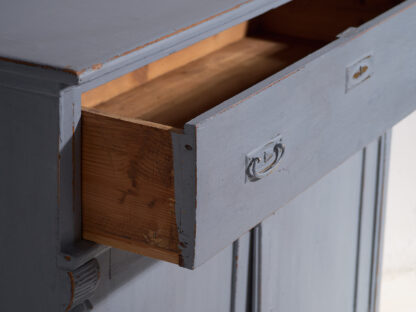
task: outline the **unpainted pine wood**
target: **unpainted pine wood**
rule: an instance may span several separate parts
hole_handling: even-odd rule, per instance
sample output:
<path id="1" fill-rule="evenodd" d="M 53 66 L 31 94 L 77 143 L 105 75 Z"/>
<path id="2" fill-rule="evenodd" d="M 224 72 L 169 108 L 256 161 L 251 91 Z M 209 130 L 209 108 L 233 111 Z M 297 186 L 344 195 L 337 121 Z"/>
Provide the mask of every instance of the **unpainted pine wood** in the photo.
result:
<path id="1" fill-rule="evenodd" d="M 81 95 L 82 107 L 88 108 L 92 108 L 102 102 L 108 100 L 121 93 L 126 92 L 142 84 L 147 81 L 147 77 L 148 65 L 135 70 L 129 73 L 97 87 L 92 89 L 85 92 Z"/>
<path id="2" fill-rule="evenodd" d="M 171 134 L 174 129 L 143 122 L 141 123 L 111 117 L 84 110 L 82 116 L 82 198 L 83 220 L 83 238 L 88 240 L 176 263 L 180 262 L 178 239 L 175 211 L 173 157 Z"/>
<path id="3" fill-rule="evenodd" d="M 255 84 L 315 50 L 320 46 L 313 42 L 294 41 L 282 42 L 276 41 L 272 38 L 255 38 L 247 37 L 225 47 L 210 54 L 137 87 L 95 107 L 98 111 L 131 118 L 135 118 L 180 128 L 187 121 Z"/>
<path id="4" fill-rule="evenodd" d="M 247 29 L 248 22 L 244 22 L 205 39 L 190 46 L 184 49 L 174 53 L 166 57 L 154 62 L 149 65 L 148 80 L 151 80 L 179 67 L 205 56 L 245 37 Z"/>
<path id="5" fill-rule="evenodd" d="M 107 101 L 116 96 L 137 87 L 150 80 L 158 77 L 168 72 L 193 61 L 223 47 L 244 37 L 246 33 L 247 26 L 247 22 L 244 22 L 219 33 L 209 37 L 186 48 L 136 70 L 88 91 L 82 94 L 82 106 L 87 108 L 95 106 L 102 102 Z"/>
<path id="6" fill-rule="evenodd" d="M 316 0 L 312 1 L 306 0 L 296 0 L 269 12 L 259 18 L 264 31 L 269 31 L 275 33 L 291 36 L 324 41 L 334 40 L 338 34 L 351 27 L 357 27 L 365 22 L 370 20 L 401 2 L 397 0 L 372 0 L 368 1 L 354 0 L 339 0 L 335 1 L 329 0 Z"/>

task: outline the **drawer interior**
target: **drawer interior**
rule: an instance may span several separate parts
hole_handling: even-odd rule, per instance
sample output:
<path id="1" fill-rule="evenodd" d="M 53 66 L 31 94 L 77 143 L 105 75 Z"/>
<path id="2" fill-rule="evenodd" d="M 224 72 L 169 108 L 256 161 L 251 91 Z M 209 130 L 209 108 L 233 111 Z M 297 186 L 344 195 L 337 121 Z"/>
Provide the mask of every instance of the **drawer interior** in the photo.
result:
<path id="1" fill-rule="evenodd" d="M 288 4 L 271 11 L 255 19 L 233 27 L 184 49 L 83 94 L 82 103 L 84 108 L 112 115 L 148 121 L 181 129 L 185 123 L 193 118 L 313 52 L 334 39 L 340 33 L 350 27 L 356 27 L 385 11 L 400 2 L 396 0 L 341 0 L 337 1 L 323 0 L 294 0 Z"/>

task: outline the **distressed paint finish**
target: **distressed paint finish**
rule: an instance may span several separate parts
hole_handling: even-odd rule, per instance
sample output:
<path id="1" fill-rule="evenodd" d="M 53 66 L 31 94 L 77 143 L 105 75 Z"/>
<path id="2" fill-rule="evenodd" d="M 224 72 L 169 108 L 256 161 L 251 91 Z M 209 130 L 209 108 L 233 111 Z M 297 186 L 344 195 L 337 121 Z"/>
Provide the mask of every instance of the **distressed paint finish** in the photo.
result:
<path id="1" fill-rule="evenodd" d="M 383 209 L 383 191 L 386 179 L 385 172 L 386 160 L 388 160 L 389 140 L 387 135 L 373 142 L 346 162 L 288 204 L 271 217 L 263 222 L 262 253 L 262 311 L 310 311 L 376 311 L 377 277 L 374 273 L 381 267 L 377 260 L 381 243 L 379 230 L 383 225 L 382 213 Z"/>
<path id="2" fill-rule="evenodd" d="M 65 311 L 72 297 L 67 272 L 106 249 L 90 246 L 90 253 L 79 256 L 76 252 L 80 235 L 80 97 L 81 93 L 168 54 L 283 3 L 284 1 L 251 1 L 238 6 L 242 2 L 229 0 L 191 4 L 197 6 L 184 20 L 181 15 L 172 15 L 158 25 L 148 20 L 120 19 L 130 12 L 129 6 L 116 5 L 121 11 L 108 9 L 105 2 L 96 7 L 93 3 L 48 4 L 49 11 L 43 10 L 41 2 L 0 6 L 0 175 L 0 243 L 3 254 L 0 269 L 0 311 Z M 175 182 L 179 187 L 177 217 L 181 219 L 180 238 L 187 243 L 183 250 L 187 268 L 202 263 L 271 212 L 289 199 L 330 169 L 408 113 L 415 107 L 410 101 L 414 95 L 415 64 L 402 57 L 392 60 L 387 56 L 399 53 L 414 61 L 414 41 L 411 33 L 402 29 L 415 29 L 415 8 L 403 10 L 415 1 L 408 1 L 392 12 L 398 15 L 375 27 L 382 17 L 360 29 L 363 35 L 352 32 L 339 41 L 192 121 L 185 128 L 186 135 L 174 138 L 175 168 L 183 169 L 181 176 L 175 176 Z M 291 108 L 283 101 L 278 127 L 287 127 L 286 134 L 292 130 L 288 116 L 295 111 L 302 116 L 302 100 L 308 99 L 309 92 L 337 86 L 330 94 L 320 93 L 320 98 L 310 103 L 307 112 L 317 116 L 321 109 L 332 108 L 330 99 L 343 97 L 337 88 L 344 87 L 345 67 L 365 56 L 374 46 L 374 76 L 364 83 L 368 88 L 354 87 L 350 101 L 336 101 L 344 108 L 332 117 L 335 122 L 339 113 L 359 112 L 362 117 L 353 119 L 356 126 L 346 139 L 330 122 L 320 141 L 299 145 L 291 155 L 291 164 L 301 160 L 302 169 L 313 170 L 294 188 L 294 180 L 288 179 L 285 185 L 272 175 L 263 179 L 279 198 L 270 205 L 256 191 L 252 197 L 263 201 L 247 201 L 247 206 L 233 210 L 236 204 L 224 205 L 239 194 L 233 183 L 227 184 L 228 174 L 234 182 L 233 166 L 235 151 L 240 159 L 259 142 L 260 132 L 270 130 L 270 123 L 260 120 L 260 130 L 247 134 L 243 149 L 239 140 L 251 128 L 245 123 L 247 115 L 259 121 L 258 111 L 267 109 L 268 99 L 284 100 L 293 94 L 296 105 Z M 244 305 L 241 295 L 248 285 L 243 282 L 232 288 L 232 254 L 230 246 L 195 271 L 185 271 L 168 264 L 113 249 L 98 257 L 106 275 L 93 301 L 97 310 L 120 309 L 121 304 L 132 311 L 136 308 L 157 309 L 155 302 L 166 310 L 176 305 L 183 310 L 195 311 L 204 299 L 209 311 L 228 309 L 234 296 L 236 308 Z M 209 187 L 219 181 L 225 186 L 219 195 L 209 199 L 201 196 L 196 210 L 196 162 L 209 166 L 199 168 L 198 186 L 209 193 Z M 314 154 L 302 153 L 318 146 L 324 151 L 329 135 L 338 135 L 337 151 L 318 161 Z M 371 97 L 370 106 L 363 110 L 361 99 L 379 83 L 387 92 Z M 307 120 L 303 117 L 294 124 L 299 126 L 298 133 L 284 137 L 302 143 L 298 136 L 305 133 L 301 122 Z M 201 143 L 194 152 L 182 157 L 183 144 Z M 357 293 L 363 294 L 357 307 L 368 297 L 365 277 Z M 113 19 L 91 17 L 93 8 L 111 15 Z M 283 80 L 249 100 L 242 100 L 278 80 Z M 369 266 L 369 255 L 362 251 L 357 261 Z M 211 134 L 217 124 L 217 132 L 227 133 L 225 142 Z M 344 55 L 351 55 L 350 63 L 339 66 L 335 59 L 345 60 Z M 377 285 L 377 267 L 372 266 L 372 285 Z M 220 230 L 214 235 L 204 235 L 214 224 Z M 221 149 L 231 139 L 235 144 L 235 150 Z M 80 10 L 85 24 L 77 22 L 74 13 Z M 377 49 L 381 41 L 389 43 L 381 52 Z M 214 146 L 219 155 L 204 162 L 204 157 L 212 157 Z M 156 8 L 154 2 L 134 3 Z M 322 74 L 321 65 L 335 70 Z M 371 297 L 374 303 L 377 291 L 373 286 Z M 14 29 L 19 35 L 15 39 L 8 29 Z M 160 301 L 159 290 L 169 299 Z M 156 27 L 140 26 L 143 20 Z M 226 164 L 225 176 L 217 173 Z M 181 0 L 182 7 L 190 4 L 190 0 Z M 291 170 L 279 172 L 289 178 Z M 367 236 L 361 247 L 372 242 Z M 230 223 L 223 211 L 234 217 Z M 313 126 L 322 127 L 319 117 Z M 376 231 L 380 242 L 382 226 Z M 381 196 L 383 186 L 379 185 L 377 194 Z M 245 276 L 245 272 L 237 270 L 235 274 Z M 101 36 L 95 36 L 94 30 L 101 31 Z M 204 182 L 203 176 L 215 178 Z M 22 14 L 15 19 L 14 10 Z M 352 135 L 363 135 L 354 141 Z M 65 262 L 74 255 L 77 260 Z M 76 33 L 80 41 L 72 41 Z M 203 209 L 210 201 L 211 209 Z M 109 28 L 115 31 L 106 37 Z M 276 89 L 281 94 L 279 99 L 275 95 Z M 303 91 L 306 97 L 297 98 Z M 315 101 L 323 102 L 314 108 Z M 366 115 L 366 125 L 361 123 Z M 195 251 L 199 254 L 194 262 Z M 321 132 L 310 132 L 318 136 Z"/>
<path id="3" fill-rule="evenodd" d="M 175 189 L 175 212 L 178 229 L 179 249 L 180 249 L 181 265 L 187 268 L 193 268 L 195 255 L 195 240 L 196 226 L 195 221 L 196 215 L 195 206 L 196 184 L 196 156 L 195 133 L 193 133 L 194 128 L 185 126 L 185 130 L 188 134 L 181 134 L 172 133 L 173 148 L 174 156 L 174 172 L 176 172 L 174 177 Z M 186 149 L 187 145 L 191 147 L 191 150 Z"/>
<path id="4" fill-rule="evenodd" d="M 22 10 L 17 6 L 2 4 L 0 24 L 8 27 L 1 27 L 0 38 L 0 63 L 2 74 L 8 83 L 22 89 L 44 92 L 46 83 L 53 83 L 55 90 L 62 90 L 62 100 L 59 107 L 59 122 L 61 159 L 58 164 L 62 171 L 59 180 L 63 201 L 59 209 L 58 226 L 59 238 L 58 265 L 63 268 L 70 268 L 81 259 L 87 259 L 103 248 L 86 248 L 77 242 L 80 238 L 80 113 L 80 94 L 86 90 L 122 75 L 152 61 L 264 12 L 271 8 L 282 4 L 287 1 L 231 1 L 198 5 L 198 9 L 187 15 L 188 20 L 179 19 L 175 16 L 169 16 L 159 29 L 139 26 L 147 21 L 148 11 L 143 19 L 133 21 L 119 18 L 124 13 L 116 10 L 108 10 L 108 6 L 102 3 L 98 7 L 91 3 L 67 7 L 63 4 L 48 6 L 48 11 L 44 11 L 40 2 L 25 4 L 26 9 Z M 108 26 L 109 19 L 90 20 L 87 13 L 98 14 L 97 10 L 112 15 L 115 24 L 119 23 L 120 28 L 108 33 L 108 27 L 101 27 L 96 22 L 100 23 L 104 21 Z M 125 14 L 144 12 L 144 8 L 155 3 L 129 3 L 134 6 L 144 6 L 139 10 L 117 5 Z M 89 42 L 86 38 L 95 30 L 100 28 L 104 35 Z M 179 13 L 185 5 L 191 11 L 192 4 L 186 0 L 175 3 Z M 84 31 L 72 32 L 87 36 L 76 42 L 70 33 L 77 27 Z M 28 22 L 13 26 L 15 12 Z M 78 19 L 72 16 L 78 11 L 85 17 L 84 23 L 78 23 Z M 120 36 L 117 32 L 123 27 L 134 36 Z M 70 85 L 91 81 L 75 88 L 57 84 L 64 83 Z M 86 258 L 78 253 L 88 250 Z M 109 60 L 104 67 L 95 65 Z M 138 32 L 136 28 L 147 29 L 150 33 L 142 31 Z M 66 260 L 72 252 L 75 259 Z M 116 41 L 109 45 L 111 38 Z M 27 16 L 23 16 L 27 12 L 32 12 Z M 13 73 L 18 73 L 17 80 Z M 153 9 L 160 8 L 156 4 Z M 58 14 L 50 14 L 51 10 Z M 26 8 L 35 4 L 31 9 Z"/>
<path id="5" fill-rule="evenodd" d="M 197 266 L 283 205 L 314 182 L 378 136 L 416 108 L 414 100 L 416 79 L 416 42 L 413 33 L 401 30 L 416 28 L 416 10 L 415 1 L 408 1 L 359 28 L 352 35 L 351 33 L 239 95 L 201 115 L 187 124 L 195 126 L 197 165 L 195 264 Z M 286 148 L 284 157 L 280 160 L 279 169 L 265 178 L 253 183 L 245 183 L 245 154 L 279 134 L 283 137 Z M 347 68 L 370 53 L 374 56 L 374 75 L 345 94 Z"/>
<path id="6" fill-rule="evenodd" d="M 96 312 L 113 311 L 133 312 L 140 311 L 151 312 L 170 311 L 195 312 L 229 311 L 231 298 L 232 258 L 232 246 L 229 246 L 214 257 L 204 265 L 193 271 L 187 270 L 171 264 L 115 249 L 99 257 L 102 270 L 102 279 L 96 294 L 90 299 Z"/>
<path id="7" fill-rule="evenodd" d="M 177 45 L 187 40 L 196 41 L 208 36 L 210 32 L 216 32 L 222 28 L 231 26 L 287 2 L 287 0 L 228 0 L 202 1 L 180 0 L 168 2 L 150 0 L 142 1 L 125 0 L 116 3 L 110 0 L 69 3 L 50 3 L 44 0 L 26 1 L 17 5 L 1 4 L 0 35 L 0 56 L 3 63 L 13 63 L 36 67 L 50 71 L 58 69 L 64 78 L 68 74 L 84 80 L 88 77 L 97 76 L 129 64 L 133 61 L 151 57 L 159 53 L 170 53 L 178 49 Z M 21 23 L 22 20 L 31 21 L 27 23 Z M 157 17 L 158 23 L 154 22 Z M 171 51 L 162 52 L 167 49 Z"/>
<path id="8" fill-rule="evenodd" d="M 347 312 L 353 311 L 354 299 L 357 235 L 358 231 L 361 184 L 362 155 L 361 151 L 280 210 L 274 215 L 263 222 L 262 253 L 262 296 L 261 311 L 273 312 L 284 311 L 299 312 L 303 311 L 318 312 L 328 312 L 332 311 Z"/>
<path id="9" fill-rule="evenodd" d="M 380 195 L 377 189 L 382 188 L 386 178 L 383 174 L 388 151 L 386 139 L 382 137 L 369 145 L 312 187 L 285 206 L 273 216 L 263 222 L 262 249 L 262 311 L 331 311 L 375 311 L 375 301 L 372 294 L 376 289 L 374 270 L 378 270 L 379 264 L 373 260 L 373 255 L 377 258 L 380 241 L 377 229 L 383 224 L 380 214 L 383 204 L 379 201 Z"/>
<path id="10" fill-rule="evenodd" d="M 91 299 L 94 309 L 99 312 L 121 309 L 125 311 L 159 311 L 174 308 L 178 311 L 283 311 L 310 311 L 328 311 L 339 310 L 352 311 L 355 305 L 357 312 L 373 311 L 373 300 L 370 294 L 375 290 L 377 284 L 372 273 L 378 266 L 372 259 L 378 252 L 379 238 L 375 236 L 374 226 L 382 224 L 379 217 L 380 207 L 378 188 L 383 188 L 385 183 L 384 170 L 388 145 L 384 138 L 372 143 L 262 223 L 261 233 L 257 227 L 257 233 L 248 233 L 194 271 L 187 271 L 166 263 L 114 249 L 98 257 L 102 270 L 102 281 L 96 294 Z"/>
<path id="11" fill-rule="evenodd" d="M 369 307 L 375 311 L 379 311 L 381 278 L 382 262 L 385 226 L 385 215 L 389 167 L 391 143 L 391 130 L 388 130 L 379 141 L 378 152 L 377 185 L 376 189 L 375 212 L 374 232 L 372 250 L 371 278 L 370 299 Z M 364 295 L 362 300 L 366 300 Z"/>
<path id="12" fill-rule="evenodd" d="M 59 236 L 61 251 L 65 251 L 72 248 L 75 241 L 81 240 L 81 182 L 80 178 L 81 164 L 80 158 L 81 154 L 81 131 L 80 126 L 81 112 L 79 92 L 75 87 L 69 87 L 62 90 L 60 95 L 59 120 L 59 131 L 60 135 L 59 144 L 60 153 L 59 162 L 60 173 L 59 178 L 60 188 L 59 227 Z"/>
<path id="13" fill-rule="evenodd" d="M 7 310 L 64 311 L 71 300 L 70 282 L 65 271 L 75 269 L 82 261 L 86 261 L 102 252 L 105 248 L 97 248 L 90 244 L 79 244 L 80 234 L 80 113 L 80 95 L 84 90 L 109 80 L 169 53 L 264 11 L 278 3 L 259 1 L 252 5 L 243 6 L 238 11 L 232 11 L 196 26 L 168 40 L 163 40 L 152 46 L 114 61 L 102 71 L 95 68 L 94 77 L 108 73 L 105 77 L 75 88 L 59 83 L 78 84 L 82 78 L 73 76 L 69 70 L 57 71 L 47 64 L 37 67 L 32 65 L 36 60 L 23 57 L 21 61 L 11 62 L 3 60 L 9 56 L 2 50 L 0 63 L 2 125 L 1 138 L 2 176 L 8 179 L 2 179 L 1 208 L 2 222 L 2 250 L 9 255 L 2 262 L 2 283 L 6 283 L 1 294 L 1 308 Z M 9 28 L 1 26 L 0 39 L 6 44 L 0 44 L 3 49 L 21 49 L 22 53 L 30 52 L 29 58 L 39 56 L 50 62 L 55 55 L 48 50 L 44 54 L 40 50 L 48 45 L 41 46 L 36 42 L 37 47 L 32 49 L 16 46 L 11 37 L 5 33 Z M 13 15 L 2 6 L 2 23 Z M 16 210 L 3 208 L 18 208 L 29 219 L 23 223 L 20 215 L 15 214 Z M 45 23 L 49 30 L 55 31 L 45 19 L 37 18 L 36 22 Z M 32 22 L 18 26 L 31 25 L 31 30 L 38 31 Z M 31 10 L 31 17 L 40 17 L 36 10 Z M 64 52 L 74 56 L 72 49 L 64 48 Z M 12 57 L 19 58 L 17 50 L 10 52 Z M 61 20 L 55 26 L 60 27 L 64 25 Z M 100 50 L 93 47 L 94 55 Z M 7 6 L 12 10 L 18 7 Z M 28 44 L 22 40 L 19 44 Z M 20 300 L 23 294 L 26 300 Z M 49 17 L 55 17 L 48 12 Z M 8 235 L 13 232 L 14 237 Z"/>
<path id="14" fill-rule="evenodd" d="M 251 275 L 252 271 L 251 246 L 252 245 L 251 232 L 248 232 L 233 243 L 233 261 L 232 288 L 231 297 L 230 312 L 250 311 L 250 304 L 252 300 L 251 292 L 252 288 L 252 279 Z"/>
<path id="15" fill-rule="evenodd" d="M 1 254 L 0 277 L 0 311 L 63 311 L 70 300 L 70 285 L 66 272 L 57 268 L 57 254 L 60 250 L 58 206 L 64 205 L 65 198 L 61 196 L 60 180 L 61 168 L 59 164 L 60 147 L 60 97 L 58 85 L 26 81 L 23 77 L 0 74 L 0 153 L 1 157 L 0 168 L 0 238 Z"/>

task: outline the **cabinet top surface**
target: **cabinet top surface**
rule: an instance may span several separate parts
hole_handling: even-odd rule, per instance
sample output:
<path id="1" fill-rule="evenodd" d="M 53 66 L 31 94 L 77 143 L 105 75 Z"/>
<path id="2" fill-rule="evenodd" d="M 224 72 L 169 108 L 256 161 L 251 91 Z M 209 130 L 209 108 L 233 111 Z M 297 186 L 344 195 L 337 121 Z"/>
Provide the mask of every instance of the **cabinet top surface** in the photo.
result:
<path id="1" fill-rule="evenodd" d="M 208 1 L 182 0 L 167 1 L 161 0 L 73 0 L 69 1 L 21 0 L 16 1 L 4 0 L 0 2 L 0 60 L 47 67 L 69 72 L 78 76 L 83 72 L 89 69 L 99 68 L 105 63 L 138 50 L 162 39 L 168 38 L 175 34 L 193 27 L 220 15 L 230 12 L 251 2 L 262 2 L 262 0 L 212 0 Z"/>

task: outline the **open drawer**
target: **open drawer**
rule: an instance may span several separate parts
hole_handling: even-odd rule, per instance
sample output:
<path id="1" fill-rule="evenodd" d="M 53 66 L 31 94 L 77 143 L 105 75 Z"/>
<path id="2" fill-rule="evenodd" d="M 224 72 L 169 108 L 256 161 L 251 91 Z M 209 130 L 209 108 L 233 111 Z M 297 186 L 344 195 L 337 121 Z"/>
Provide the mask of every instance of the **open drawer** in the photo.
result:
<path id="1" fill-rule="evenodd" d="M 397 6 L 397 1 L 379 0 L 365 1 L 295 0 L 248 22 L 238 25 L 83 94 L 82 101 L 82 189 L 83 235 L 86 239 L 193 268 L 201 264 L 250 229 L 416 108 L 416 1 L 405 1 Z"/>

